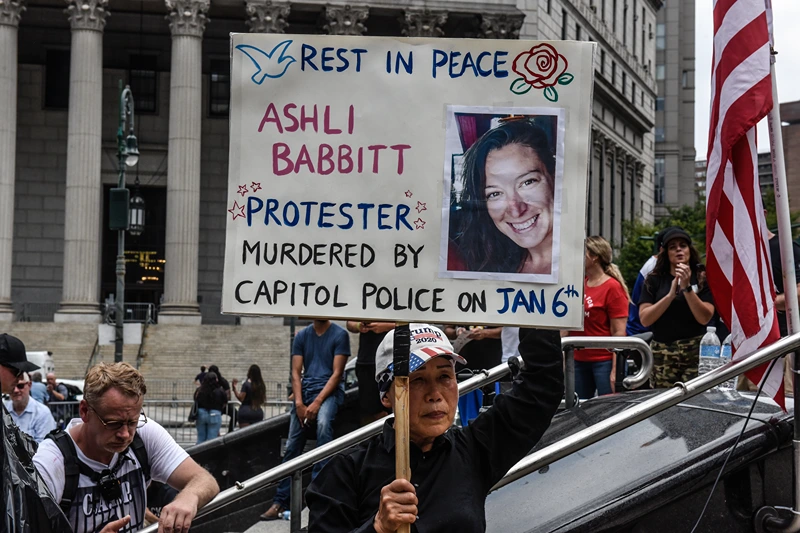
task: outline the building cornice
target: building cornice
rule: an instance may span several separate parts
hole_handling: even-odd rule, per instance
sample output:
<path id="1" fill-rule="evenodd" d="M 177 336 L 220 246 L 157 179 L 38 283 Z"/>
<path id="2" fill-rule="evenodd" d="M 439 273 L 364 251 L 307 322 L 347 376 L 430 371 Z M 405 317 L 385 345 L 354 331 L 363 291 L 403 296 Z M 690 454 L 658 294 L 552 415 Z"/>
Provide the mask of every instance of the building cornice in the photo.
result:
<path id="1" fill-rule="evenodd" d="M 652 5 L 655 11 L 656 11 L 660 10 L 664 3 L 663 0 L 645 0 Z"/>
<path id="2" fill-rule="evenodd" d="M 617 61 L 630 71 L 631 75 L 638 79 L 638 84 L 644 86 L 654 95 L 656 91 L 656 83 L 652 73 L 648 71 L 637 56 L 631 52 L 620 42 L 609 28 L 584 0 L 572 0 L 569 5 L 573 7 L 573 15 L 578 15 L 583 18 L 583 22 L 587 29 L 599 38 L 598 43 L 615 56 Z"/>
<path id="3" fill-rule="evenodd" d="M 635 104 L 631 102 L 612 86 L 602 76 L 595 76 L 595 97 L 599 100 L 607 107 L 613 110 L 614 114 L 618 116 L 632 127 L 636 133 L 643 135 L 645 133 L 650 132 L 655 125 L 654 117 L 648 116 L 639 109 Z"/>

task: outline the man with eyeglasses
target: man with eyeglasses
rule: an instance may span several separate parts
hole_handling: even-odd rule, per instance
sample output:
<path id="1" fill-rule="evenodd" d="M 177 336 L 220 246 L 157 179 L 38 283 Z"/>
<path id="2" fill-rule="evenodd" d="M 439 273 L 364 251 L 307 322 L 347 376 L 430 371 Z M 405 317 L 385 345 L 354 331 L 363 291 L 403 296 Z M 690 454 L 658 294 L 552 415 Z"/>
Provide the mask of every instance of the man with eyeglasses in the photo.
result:
<path id="1" fill-rule="evenodd" d="M 166 483 L 180 492 L 171 503 L 163 508 L 159 521 L 159 531 L 174 532 L 187 532 L 198 510 L 220 491 L 215 479 L 188 455 L 157 422 L 148 419 L 142 409 L 146 387 L 143 376 L 128 363 L 101 364 L 91 367 L 85 379 L 84 396 L 79 405 L 79 418 L 72 419 L 67 426 L 65 436 L 50 435 L 40 446 L 34 458 L 34 463 L 54 498 L 60 504 L 76 533 L 111 533 L 136 531 L 144 527 L 147 486 L 151 480 Z M 146 453 L 147 468 L 139 461 L 140 453 Z M 77 457 L 77 472 L 70 474 L 71 467 Z"/>
<path id="2" fill-rule="evenodd" d="M 23 373 L 18 379 L 10 395 L 10 399 L 4 402 L 6 408 L 15 424 L 25 433 L 31 436 L 37 443 L 41 443 L 47 434 L 56 428 L 55 420 L 47 407 L 31 398 L 31 388 L 32 382 L 27 372 Z"/>

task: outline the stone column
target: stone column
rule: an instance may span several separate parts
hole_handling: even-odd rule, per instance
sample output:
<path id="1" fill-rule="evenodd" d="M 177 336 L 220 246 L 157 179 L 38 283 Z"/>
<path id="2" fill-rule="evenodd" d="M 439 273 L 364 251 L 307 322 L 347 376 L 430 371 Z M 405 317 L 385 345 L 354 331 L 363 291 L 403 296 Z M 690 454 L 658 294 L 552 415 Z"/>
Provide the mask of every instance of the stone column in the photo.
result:
<path id="1" fill-rule="evenodd" d="M 599 214 L 597 235 L 603 235 L 604 230 L 605 204 L 605 174 L 607 162 L 607 150 L 610 143 L 609 139 L 603 135 L 601 142 L 600 151 L 600 168 L 598 194 L 598 210 Z"/>
<path id="2" fill-rule="evenodd" d="M 4 51 L 0 56 L 0 322 L 12 321 L 14 316 L 11 300 L 11 284 L 14 217 L 15 171 L 18 67 L 17 61 L 18 49 L 18 27 L 21 15 L 25 9 L 24 1 L 6 1 L 0 3 L 0 50 Z"/>
<path id="3" fill-rule="evenodd" d="M 291 10 L 289 2 L 274 2 L 271 0 L 247 0 L 246 5 L 247 18 L 246 23 L 249 27 L 251 33 L 284 33 L 288 24 L 287 19 Z"/>
<path id="4" fill-rule="evenodd" d="M 630 157 L 626 150 L 621 148 L 619 151 L 619 157 L 621 157 L 622 163 L 621 189 L 620 208 L 620 216 L 621 222 L 625 222 L 625 211 L 627 207 L 626 200 L 627 195 L 626 191 L 628 171 L 628 161 Z"/>
<path id="5" fill-rule="evenodd" d="M 441 37 L 445 34 L 441 28 L 445 23 L 447 19 L 447 11 L 433 11 L 426 8 L 409 8 L 404 11 L 404 16 L 401 21 L 404 27 L 402 31 L 403 35 L 410 37 Z"/>
<path id="6" fill-rule="evenodd" d="M 596 159 L 600 157 L 600 142 L 599 138 L 600 134 L 596 128 L 591 128 L 591 144 L 590 151 L 589 172 L 587 189 L 586 216 L 586 235 L 589 236 L 593 235 L 593 205 L 594 185 L 596 180 L 597 168 Z"/>
<path id="7" fill-rule="evenodd" d="M 636 194 L 639 193 L 639 197 L 641 197 L 641 186 L 644 180 L 644 174 L 645 164 L 637 159 L 635 163 L 634 171 L 635 175 L 635 180 L 632 179 L 631 204 L 632 212 L 639 215 L 637 216 L 643 216 L 641 210 L 636 208 Z"/>
<path id="8" fill-rule="evenodd" d="M 618 170 L 617 161 L 617 151 L 618 147 L 615 143 L 611 145 L 610 164 L 611 168 L 610 177 L 610 201 L 609 203 L 610 209 L 609 230 L 607 240 L 611 242 L 615 242 L 616 234 L 616 227 L 617 223 L 616 216 L 617 197 L 616 190 L 617 174 Z"/>
<path id="9" fill-rule="evenodd" d="M 197 298 L 199 243 L 200 174 L 201 157 L 202 81 L 202 37 L 207 20 L 205 14 L 209 7 L 209 0 L 166 0 L 172 38 L 169 113 L 165 290 L 159 317 L 159 323 L 200 324 L 201 320 Z"/>
<path id="10" fill-rule="evenodd" d="M 71 46 L 66 181 L 64 257 L 62 299 L 59 310 L 53 319 L 57 322 L 83 322 L 98 323 L 101 318 L 99 305 L 101 197 L 102 193 L 101 170 L 102 98 L 102 61 L 103 31 L 108 14 L 106 10 L 107 0 L 68 0 L 67 12 L 71 27 Z"/>
<path id="11" fill-rule="evenodd" d="M 626 160 L 627 175 L 627 179 L 629 182 L 629 204 L 624 207 L 629 209 L 629 220 L 635 220 L 635 181 L 636 159 L 634 156 L 629 154 Z"/>
<path id="12" fill-rule="evenodd" d="M 362 22 L 368 18 L 370 9 L 366 6 L 358 6 L 354 7 L 350 5 L 338 6 L 327 5 L 325 9 L 325 18 L 327 22 L 324 26 L 324 30 L 331 35 L 349 35 L 360 36 L 365 34 L 367 29 Z"/>
<path id="13" fill-rule="evenodd" d="M 509 14 L 483 14 L 481 24 L 481 37 L 492 39 L 518 39 L 525 17 L 523 13 L 511 15 Z"/>

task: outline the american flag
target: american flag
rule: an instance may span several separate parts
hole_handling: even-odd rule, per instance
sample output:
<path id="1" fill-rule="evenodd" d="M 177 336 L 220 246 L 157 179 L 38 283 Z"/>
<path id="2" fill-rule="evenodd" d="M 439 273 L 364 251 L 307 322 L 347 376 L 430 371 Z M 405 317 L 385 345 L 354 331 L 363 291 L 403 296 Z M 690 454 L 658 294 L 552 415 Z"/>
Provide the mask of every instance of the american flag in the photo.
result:
<path id="1" fill-rule="evenodd" d="M 767 9 L 763 0 L 716 0 L 714 4 L 714 43 L 711 85 L 712 89 L 706 190 L 707 206 L 707 279 L 713 294 L 717 310 L 731 331 L 736 361 L 779 339 L 778 324 L 773 302 L 775 293 L 771 272 L 766 223 L 759 189 L 757 165 L 756 124 L 769 113 L 773 105 L 770 71 L 770 38 Z M 747 377 L 758 385 L 765 379 L 763 391 L 784 408 L 783 365 L 780 360 L 766 377 L 767 364 L 747 372 Z"/>

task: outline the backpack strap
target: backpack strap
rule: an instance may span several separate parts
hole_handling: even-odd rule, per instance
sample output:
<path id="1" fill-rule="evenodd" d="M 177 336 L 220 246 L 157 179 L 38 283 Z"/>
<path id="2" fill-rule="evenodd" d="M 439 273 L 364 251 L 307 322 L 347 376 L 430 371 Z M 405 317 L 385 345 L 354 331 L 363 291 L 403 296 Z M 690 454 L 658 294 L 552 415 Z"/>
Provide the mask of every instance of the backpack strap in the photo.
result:
<path id="1" fill-rule="evenodd" d="M 133 440 L 130 446 L 140 465 L 145 478 L 145 482 L 150 481 L 151 480 L 149 458 L 143 441 L 138 431 L 134 436 Z"/>
<path id="2" fill-rule="evenodd" d="M 45 438 L 53 440 L 61 452 L 64 458 L 65 480 L 63 493 L 59 506 L 67 517 L 79 486 L 79 477 L 82 471 L 86 476 L 95 481 L 96 473 L 81 462 L 78 457 L 74 442 L 65 430 L 56 429 L 50 432 Z M 136 433 L 130 447 L 133 451 L 141 467 L 146 482 L 150 480 L 150 465 L 144 443 L 140 435 Z M 126 452 L 121 452 L 118 467 L 124 462 L 123 458 Z"/>
<path id="3" fill-rule="evenodd" d="M 79 485 L 80 467 L 76 449 L 73 441 L 66 431 L 56 429 L 47 434 L 45 438 L 53 440 L 61 452 L 64 458 L 64 465 L 65 473 L 64 482 L 64 488 L 61 500 L 59 503 L 61 509 L 67 517 Z"/>

